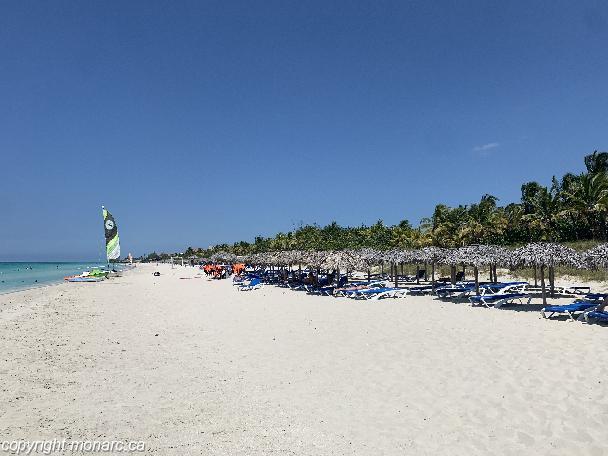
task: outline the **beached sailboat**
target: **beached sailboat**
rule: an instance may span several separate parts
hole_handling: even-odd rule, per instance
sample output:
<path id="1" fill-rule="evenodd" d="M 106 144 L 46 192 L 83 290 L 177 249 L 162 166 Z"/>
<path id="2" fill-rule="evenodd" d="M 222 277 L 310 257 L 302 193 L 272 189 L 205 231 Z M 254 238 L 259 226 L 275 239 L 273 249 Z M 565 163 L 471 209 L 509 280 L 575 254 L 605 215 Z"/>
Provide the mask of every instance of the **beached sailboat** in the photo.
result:
<path id="1" fill-rule="evenodd" d="M 90 271 L 86 271 L 79 275 L 67 277 L 63 279 L 69 282 L 99 282 L 110 276 L 119 276 L 120 272 L 110 268 L 110 264 L 113 260 L 117 260 L 120 256 L 120 244 L 117 227 L 115 220 L 111 213 L 102 205 L 102 211 L 104 222 L 104 229 L 106 248 L 106 254 L 108 265 L 108 270 L 103 270 L 99 268 L 95 268 Z"/>
<path id="2" fill-rule="evenodd" d="M 110 212 L 102 205 L 102 212 L 104 221 L 104 225 L 106 248 L 106 254 L 108 265 L 113 260 L 117 260 L 120 256 L 120 244 L 117 226 L 114 218 Z"/>

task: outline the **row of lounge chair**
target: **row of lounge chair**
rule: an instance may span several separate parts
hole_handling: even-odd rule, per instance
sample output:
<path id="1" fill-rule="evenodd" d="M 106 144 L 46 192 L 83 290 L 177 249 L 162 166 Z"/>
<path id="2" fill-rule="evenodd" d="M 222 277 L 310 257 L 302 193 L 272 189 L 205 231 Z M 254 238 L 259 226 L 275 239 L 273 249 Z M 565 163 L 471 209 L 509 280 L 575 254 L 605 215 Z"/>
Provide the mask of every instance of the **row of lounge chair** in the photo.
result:
<path id="1" fill-rule="evenodd" d="M 480 283 L 478 293 L 474 282 L 461 281 L 454 284 L 434 285 L 428 284 L 405 287 L 395 287 L 385 280 L 350 282 L 344 276 L 334 284 L 332 277 L 320 276 L 317 283 L 308 283 L 303 275 L 286 280 L 278 275 L 263 270 L 243 277 L 234 277 L 234 283 L 240 291 L 250 291 L 258 289 L 267 283 L 304 291 L 311 294 L 366 300 L 373 300 L 430 294 L 435 294 L 440 300 L 468 301 L 470 305 L 499 308 L 503 306 L 515 304 L 531 304 L 532 297 L 541 290 L 525 282 Z M 608 294 L 590 293 L 589 287 L 580 287 L 557 287 L 556 292 L 563 295 L 575 295 L 583 297 L 567 305 L 548 305 L 541 310 L 542 317 L 547 319 L 562 315 L 566 316 L 572 321 L 576 319 L 584 320 L 590 323 L 599 321 L 608 322 L 608 311 L 603 311 L 603 304 L 608 298 Z M 407 279 L 416 281 L 421 278 L 415 276 Z"/>
<path id="2" fill-rule="evenodd" d="M 566 305 L 552 305 L 544 307 L 541 311 L 543 318 L 549 319 L 556 315 L 566 315 L 572 321 L 576 319 L 580 320 L 584 320 L 588 323 L 599 322 L 608 322 L 608 311 L 604 310 L 604 304 L 608 298 L 608 294 L 600 293 L 588 293 L 584 298 Z"/>

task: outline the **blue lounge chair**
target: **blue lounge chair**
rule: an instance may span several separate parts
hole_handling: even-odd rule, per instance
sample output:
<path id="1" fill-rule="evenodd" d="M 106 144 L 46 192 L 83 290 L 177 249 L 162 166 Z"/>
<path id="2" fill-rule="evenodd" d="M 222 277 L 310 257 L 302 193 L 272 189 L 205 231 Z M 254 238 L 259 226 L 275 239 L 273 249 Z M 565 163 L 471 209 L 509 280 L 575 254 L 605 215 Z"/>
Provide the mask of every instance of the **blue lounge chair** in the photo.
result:
<path id="1" fill-rule="evenodd" d="M 414 295 L 421 295 L 419 296 L 430 294 L 433 292 L 433 285 L 421 285 L 423 286 L 418 286 L 410 287 L 409 290 L 409 294 Z"/>
<path id="2" fill-rule="evenodd" d="M 238 288 L 240 292 L 241 291 L 249 291 L 261 288 L 262 286 L 262 282 L 260 278 L 254 278 L 247 284 L 242 285 Z"/>
<path id="3" fill-rule="evenodd" d="M 592 311 L 584 313 L 584 318 L 587 323 L 591 324 L 591 323 L 600 321 L 604 322 L 608 322 L 608 312 L 606 311 Z"/>
<path id="4" fill-rule="evenodd" d="M 491 305 L 495 308 L 499 308 L 507 304 L 512 304 L 516 302 L 523 304 L 523 300 L 527 300 L 526 304 L 529 304 L 531 300 L 531 296 L 523 293 L 497 293 L 491 294 L 468 297 L 471 305 L 482 305 L 489 308 Z"/>
<path id="5" fill-rule="evenodd" d="M 342 276 L 336 285 L 328 285 L 319 287 L 316 291 L 318 293 L 322 295 L 328 296 L 332 296 L 334 294 L 334 290 L 339 289 L 345 286 L 348 280 L 347 276 Z"/>
<path id="6" fill-rule="evenodd" d="M 597 306 L 597 303 L 586 301 L 582 301 L 564 305 L 555 305 L 547 306 L 541 309 L 541 314 L 543 318 L 547 319 L 551 318 L 555 314 L 565 314 L 569 317 L 571 321 L 574 321 L 574 317 L 576 313 L 582 313 L 591 309 Z"/>
<path id="7" fill-rule="evenodd" d="M 420 280 L 424 279 L 426 273 L 426 269 L 419 269 L 417 275 L 407 275 L 403 276 L 403 279 L 407 282 L 416 282 Z"/>
<path id="8" fill-rule="evenodd" d="M 472 292 L 475 291 L 475 283 L 466 282 L 464 283 L 458 283 L 454 285 L 440 286 L 435 289 L 435 294 L 441 299 L 460 299 L 465 297 Z"/>
<path id="9" fill-rule="evenodd" d="M 379 288 L 386 288 L 386 282 L 382 281 L 366 283 L 350 283 L 349 285 L 356 287 L 363 285 L 366 288 L 348 289 L 349 288 L 336 289 L 334 295 L 339 296 L 353 297 L 360 291 L 367 290 L 371 290 Z"/>
<path id="10" fill-rule="evenodd" d="M 404 292 L 406 289 L 391 287 L 377 287 L 375 288 L 356 290 L 354 294 L 350 296 L 356 298 L 371 299 L 381 299 L 387 297 L 393 297 L 398 292 Z"/>
<path id="11" fill-rule="evenodd" d="M 608 299 L 608 294 L 606 293 L 590 293 L 586 295 L 585 294 L 584 299 L 586 301 L 603 301 Z"/>

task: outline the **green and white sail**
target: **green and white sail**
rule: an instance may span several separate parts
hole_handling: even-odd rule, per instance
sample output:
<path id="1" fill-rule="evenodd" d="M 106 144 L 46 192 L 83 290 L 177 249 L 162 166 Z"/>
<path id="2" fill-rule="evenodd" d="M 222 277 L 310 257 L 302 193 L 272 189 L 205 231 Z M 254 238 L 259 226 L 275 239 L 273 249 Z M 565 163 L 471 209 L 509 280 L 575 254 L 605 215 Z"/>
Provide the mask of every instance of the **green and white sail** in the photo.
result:
<path id="1" fill-rule="evenodd" d="M 106 252 L 108 261 L 118 259 L 120 256 L 120 245 L 117 227 L 116 223 L 113 217 L 110 212 L 106 210 L 104 206 L 102 206 L 102 211 L 104 220 L 104 224 L 106 247 Z"/>

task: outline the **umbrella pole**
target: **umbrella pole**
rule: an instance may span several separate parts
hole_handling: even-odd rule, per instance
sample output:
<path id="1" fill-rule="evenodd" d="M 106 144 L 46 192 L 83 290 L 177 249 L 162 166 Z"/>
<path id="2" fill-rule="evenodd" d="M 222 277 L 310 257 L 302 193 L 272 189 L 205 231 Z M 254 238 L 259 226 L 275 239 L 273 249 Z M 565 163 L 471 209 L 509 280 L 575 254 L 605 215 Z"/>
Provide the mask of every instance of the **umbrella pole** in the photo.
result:
<path id="1" fill-rule="evenodd" d="M 555 273 L 554 270 L 554 266 L 550 266 L 549 269 L 549 276 L 550 290 L 550 294 L 551 298 L 554 298 L 555 297 L 554 292 L 555 291 L 554 280 Z"/>
<path id="2" fill-rule="evenodd" d="M 420 272 L 419 264 L 417 262 L 416 265 L 416 283 L 419 284 L 420 282 L 420 276 L 419 272 Z"/>
<path id="3" fill-rule="evenodd" d="M 534 269 L 534 286 L 537 287 L 538 287 L 538 280 L 537 267 L 535 264 Z"/>
<path id="4" fill-rule="evenodd" d="M 435 263 L 433 262 L 431 266 L 432 272 L 432 286 L 433 292 L 435 289 Z"/>
<path id="5" fill-rule="evenodd" d="M 494 271 L 494 283 L 498 283 L 497 272 L 497 265 L 495 264 L 493 265 Z"/>
<path id="6" fill-rule="evenodd" d="M 397 264 L 395 263 L 394 269 L 395 273 L 394 278 L 394 283 L 396 289 L 398 286 L 398 277 L 397 268 Z"/>
<path id="7" fill-rule="evenodd" d="M 371 272 L 369 268 L 367 271 L 367 275 L 368 283 L 372 282 L 371 281 Z"/>
<path id="8" fill-rule="evenodd" d="M 453 265 L 449 268 L 451 269 L 451 283 L 454 285 L 456 282 L 456 267 L 457 266 Z"/>
<path id="9" fill-rule="evenodd" d="M 428 277 L 427 272 L 428 266 L 426 261 L 425 260 L 424 266 L 425 270 L 424 268 L 424 277 L 425 281 L 428 281 Z"/>
<path id="10" fill-rule="evenodd" d="M 543 304 L 545 307 L 547 303 L 546 300 L 545 281 L 544 268 L 546 267 L 543 265 L 541 265 L 540 270 L 541 281 L 542 293 L 542 298 Z"/>
<path id="11" fill-rule="evenodd" d="M 479 295 L 479 271 L 477 266 L 474 266 L 474 270 L 475 282 L 476 295 Z"/>

